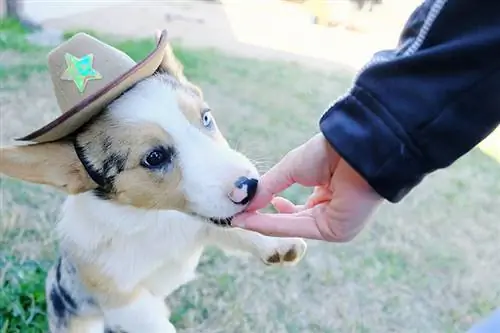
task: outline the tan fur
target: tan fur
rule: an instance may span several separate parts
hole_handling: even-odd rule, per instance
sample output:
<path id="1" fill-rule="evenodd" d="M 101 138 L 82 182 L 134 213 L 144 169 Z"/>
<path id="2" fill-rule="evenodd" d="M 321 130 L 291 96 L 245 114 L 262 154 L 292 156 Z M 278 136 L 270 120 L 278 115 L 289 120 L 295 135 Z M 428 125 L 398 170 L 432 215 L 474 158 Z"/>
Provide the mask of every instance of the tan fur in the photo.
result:
<path id="1" fill-rule="evenodd" d="M 165 50 L 165 57 L 162 62 L 161 67 L 164 71 L 172 76 L 178 80 L 183 86 L 196 94 L 199 98 L 203 99 L 203 93 L 201 89 L 197 86 L 188 80 L 187 79 L 184 74 L 184 68 L 182 64 L 176 57 L 170 44 L 168 44 Z"/>
<path id="2" fill-rule="evenodd" d="M 182 176 L 181 171 L 177 168 L 169 175 L 168 179 L 158 178 L 151 183 L 150 176 L 142 170 L 138 168 L 134 168 L 121 174 L 117 179 L 116 184 L 117 192 L 116 197 L 116 201 L 136 207 L 147 209 L 175 209 L 181 211 L 186 211 L 187 200 L 183 195 L 179 188 Z M 132 188 L 135 190 L 132 192 L 127 190 Z"/>
<path id="3" fill-rule="evenodd" d="M 87 333 L 94 327 L 102 321 L 99 317 L 86 317 L 84 318 L 78 317 L 71 319 L 68 325 L 68 333 Z"/>
<path id="4" fill-rule="evenodd" d="M 2 148 L 0 151 L 0 173 L 29 182 L 53 186 L 70 194 L 75 194 L 87 191 L 96 187 L 86 172 L 78 159 L 76 154 L 70 144 L 63 142 L 55 142 L 57 143 L 34 144 L 22 146 Z"/>
<path id="5" fill-rule="evenodd" d="M 125 292 L 120 290 L 119 289 L 113 279 L 109 277 L 96 265 L 86 262 L 77 263 L 82 283 L 87 287 L 90 292 L 95 295 L 99 295 L 98 299 L 101 305 L 110 308 L 115 308 L 124 306 L 133 302 L 140 292 L 142 288 L 139 286 L 130 291 Z"/>
<path id="6" fill-rule="evenodd" d="M 71 258 L 71 262 L 78 271 L 79 282 L 93 295 L 96 295 L 101 305 L 110 308 L 114 308 L 124 306 L 133 302 L 142 289 L 139 285 L 134 289 L 127 291 L 121 290 L 112 278 L 106 274 L 104 268 L 93 262 L 92 258 L 96 257 L 112 250 L 114 246 L 112 238 L 105 238 L 100 240 L 98 245 L 84 253 L 78 247 L 78 245 L 70 241 L 66 241 L 67 247 L 66 254 L 67 258 Z"/>
<path id="7" fill-rule="evenodd" d="M 171 136 L 156 124 L 143 124 L 139 125 L 123 123 L 113 124 L 111 120 L 104 117 L 96 122 L 93 127 L 81 135 L 80 141 L 84 143 L 103 141 L 107 137 L 112 137 L 108 149 L 104 150 L 98 147 L 93 151 L 88 152 L 91 160 L 99 165 L 103 163 L 110 153 L 126 158 L 125 170 L 118 174 L 114 182 L 116 192 L 111 199 L 123 204 L 148 209 L 172 209 L 185 210 L 186 200 L 179 188 L 182 178 L 182 173 L 178 165 L 174 164 L 173 169 L 166 175 L 159 175 L 149 171 L 140 165 L 141 159 L 154 145 L 174 145 Z"/>
<path id="8" fill-rule="evenodd" d="M 187 120 L 196 127 L 201 128 L 201 123 L 200 123 L 202 111 L 208 107 L 203 103 L 203 100 L 193 96 L 190 92 L 186 90 L 181 87 L 177 87 L 175 90 L 177 96 L 177 100 L 179 104 L 179 106 L 183 112 Z"/>
<path id="9" fill-rule="evenodd" d="M 195 126 L 202 129 L 201 123 L 201 119 L 202 111 L 210 108 L 204 103 L 203 99 L 196 97 L 194 99 L 190 91 L 182 88 L 176 89 L 177 95 L 177 99 L 179 106 L 183 112 L 186 118 Z M 227 140 L 223 136 L 215 123 L 216 129 L 209 134 L 215 141 L 223 145 L 228 145 Z"/>

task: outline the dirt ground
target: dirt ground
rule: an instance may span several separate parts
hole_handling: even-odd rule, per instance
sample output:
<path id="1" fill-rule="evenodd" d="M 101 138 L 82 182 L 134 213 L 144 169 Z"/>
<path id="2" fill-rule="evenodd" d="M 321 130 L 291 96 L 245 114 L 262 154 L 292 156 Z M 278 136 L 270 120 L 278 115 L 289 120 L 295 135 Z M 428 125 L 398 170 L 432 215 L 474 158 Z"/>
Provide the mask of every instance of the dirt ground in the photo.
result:
<path id="1" fill-rule="evenodd" d="M 322 68 L 331 68 L 339 65 L 358 68 L 369 59 L 372 53 L 382 48 L 392 47 L 395 43 L 402 25 L 405 19 L 414 5 L 391 4 L 378 10 L 371 16 L 370 33 L 359 33 L 340 28 L 329 28 L 311 24 L 312 17 L 303 5 L 280 0 L 245 0 L 235 1 L 223 0 L 219 2 L 212 1 L 193 0 L 189 1 L 175 1 L 159 4 L 153 1 L 123 1 L 119 4 L 111 5 L 102 5 L 97 8 L 90 9 L 79 3 L 82 12 L 57 18 L 42 20 L 46 27 L 60 29 L 90 29 L 109 33 L 134 37 L 153 36 L 155 29 L 168 29 L 171 38 L 179 40 L 189 46 L 213 47 L 236 55 L 254 58 L 276 59 L 300 62 L 307 65 Z M 60 2 L 47 2 L 39 10 L 52 11 L 61 11 L 63 7 Z M 70 2 L 63 6 L 76 6 Z M 89 5 L 95 6 L 93 1 Z"/>

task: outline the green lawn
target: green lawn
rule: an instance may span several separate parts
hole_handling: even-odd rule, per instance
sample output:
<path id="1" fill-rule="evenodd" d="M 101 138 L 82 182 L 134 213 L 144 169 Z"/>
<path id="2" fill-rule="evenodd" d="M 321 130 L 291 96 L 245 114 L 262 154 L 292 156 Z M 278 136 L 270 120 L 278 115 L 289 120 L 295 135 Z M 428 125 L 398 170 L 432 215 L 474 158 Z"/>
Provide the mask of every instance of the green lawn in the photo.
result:
<path id="1" fill-rule="evenodd" d="M 181 333 L 317 332 L 362 333 L 402 332 L 442 333 L 461 332 L 500 304 L 499 216 L 500 164 L 476 149 L 447 170 L 434 174 L 400 204 L 384 206 L 370 226 L 354 241 L 348 244 L 326 244 L 310 241 L 308 254 L 299 266 L 286 270 L 264 266 L 252 259 L 228 257 L 213 248 L 205 254 L 199 267 L 200 279 L 177 291 L 171 298 L 173 320 Z M 290 149 L 306 140 L 317 130 L 317 122 L 325 107 L 348 88 L 353 72 L 318 72 L 287 63 L 240 59 L 210 49 L 194 50 L 175 45 L 177 53 L 185 65 L 187 76 L 202 87 L 220 125 L 230 142 L 254 159 L 264 171 Z M 48 188 L 32 185 L 1 177 L 0 246 L 0 333 L 44 332 L 43 278 L 44 271 L 55 255 L 55 244 L 51 234 L 63 196 Z M 3 145 L 54 117 L 58 112 L 45 68 L 46 50 L 33 47 L 23 40 L 23 31 L 13 22 L 0 22 L 0 37 L 0 63 L 0 136 Z M 115 45 L 138 59 L 153 48 L 153 40 L 138 41 L 114 41 Z M 301 201 L 309 192 L 294 186 L 284 194 L 293 201 Z"/>

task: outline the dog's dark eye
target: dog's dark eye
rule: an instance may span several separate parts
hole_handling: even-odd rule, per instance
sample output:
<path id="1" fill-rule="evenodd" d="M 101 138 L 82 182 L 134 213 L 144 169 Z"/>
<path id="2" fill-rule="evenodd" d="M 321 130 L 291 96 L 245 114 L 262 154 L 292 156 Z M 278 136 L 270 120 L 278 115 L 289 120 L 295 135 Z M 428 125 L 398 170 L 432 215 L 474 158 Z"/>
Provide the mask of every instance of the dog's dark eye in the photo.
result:
<path id="1" fill-rule="evenodd" d="M 213 124 L 213 118 L 210 109 L 205 109 L 202 114 L 202 125 L 207 128 L 211 128 Z"/>
<path id="2" fill-rule="evenodd" d="M 173 150 L 169 148 L 168 149 L 160 148 L 156 148 L 148 153 L 143 160 L 141 164 L 145 167 L 150 168 L 159 168 L 164 166 L 172 162 Z"/>

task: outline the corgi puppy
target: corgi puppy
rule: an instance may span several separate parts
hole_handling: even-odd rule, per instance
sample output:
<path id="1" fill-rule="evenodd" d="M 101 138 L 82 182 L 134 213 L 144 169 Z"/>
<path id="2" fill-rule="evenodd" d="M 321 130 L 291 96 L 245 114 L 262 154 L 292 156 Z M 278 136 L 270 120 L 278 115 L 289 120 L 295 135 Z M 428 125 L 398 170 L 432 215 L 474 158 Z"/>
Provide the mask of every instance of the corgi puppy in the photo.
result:
<path id="1" fill-rule="evenodd" d="M 46 279 L 48 321 L 51 333 L 175 333 L 176 329 L 169 320 L 170 313 L 165 300 L 171 293 L 194 278 L 197 265 L 205 247 L 210 245 L 251 254 L 267 265 L 296 264 L 306 253 L 306 244 L 302 239 L 270 237 L 230 226 L 231 218 L 244 210 L 254 193 L 260 176 L 254 165 L 246 156 L 231 148 L 218 127 L 215 118 L 200 89 L 185 78 L 181 63 L 170 52 L 166 70 L 140 81 L 113 101 L 100 113 L 68 137 L 51 142 L 9 146 L 0 150 L 0 173 L 24 181 L 51 186 L 68 194 L 57 225 L 59 255 Z"/>

